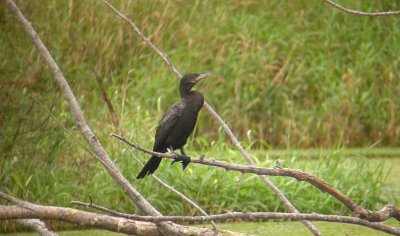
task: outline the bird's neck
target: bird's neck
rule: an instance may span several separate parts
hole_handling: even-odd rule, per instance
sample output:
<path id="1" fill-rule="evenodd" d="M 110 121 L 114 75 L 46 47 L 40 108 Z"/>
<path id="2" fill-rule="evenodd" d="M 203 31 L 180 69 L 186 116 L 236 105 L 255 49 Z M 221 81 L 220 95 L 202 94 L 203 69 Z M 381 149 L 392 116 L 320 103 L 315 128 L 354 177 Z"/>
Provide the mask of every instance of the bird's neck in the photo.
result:
<path id="1" fill-rule="evenodd" d="M 191 93 L 191 89 L 187 89 L 187 88 L 180 87 L 180 97 L 184 99 L 190 98 L 189 97 Z"/>

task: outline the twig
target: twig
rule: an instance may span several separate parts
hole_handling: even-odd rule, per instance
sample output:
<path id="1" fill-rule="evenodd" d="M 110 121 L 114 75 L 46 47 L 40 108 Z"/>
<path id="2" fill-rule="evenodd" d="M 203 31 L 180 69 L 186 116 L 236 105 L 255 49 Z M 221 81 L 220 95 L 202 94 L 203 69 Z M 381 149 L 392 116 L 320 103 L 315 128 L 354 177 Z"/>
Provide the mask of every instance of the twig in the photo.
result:
<path id="1" fill-rule="evenodd" d="M 94 74 L 99 87 L 100 88 L 101 96 L 105 102 L 109 111 L 111 118 L 112 121 L 114 125 L 116 132 L 120 132 L 120 128 L 119 130 L 120 124 L 120 119 L 116 112 L 115 111 L 113 106 L 107 95 L 106 90 L 104 87 L 101 77 L 95 69 L 93 69 L 93 72 Z"/>
<path id="2" fill-rule="evenodd" d="M 53 58 L 33 28 L 31 24 L 23 15 L 13 0 L 5 0 L 6 5 L 13 14 L 32 40 L 43 60 L 47 63 L 51 70 L 55 79 L 61 90 L 64 97 L 65 97 L 74 116 L 76 125 L 79 129 L 89 145 L 99 160 L 110 175 L 120 186 L 134 203 L 144 212 L 149 215 L 156 216 L 162 216 L 162 214 L 158 211 L 133 187 L 121 173 L 111 160 L 98 140 L 87 124 L 82 111 L 71 89 L 62 72 Z M 172 225 L 167 222 L 160 225 L 164 233 L 174 235 L 180 235 L 179 230 L 179 225 Z"/>
<path id="3" fill-rule="evenodd" d="M 305 181 L 313 185 L 322 191 L 328 193 L 340 201 L 358 217 L 370 221 L 383 221 L 392 217 L 400 221 L 400 208 L 390 205 L 385 206 L 381 211 L 372 211 L 364 209 L 356 204 L 341 192 L 323 180 L 315 176 L 298 170 L 294 170 L 286 168 L 264 168 L 253 166 L 247 166 L 219 161 L 213 159 L 209 160 L 204 158 L 195 159 L 190 157 L 190 162 L 193 163 L 223 168 L 226 170 L 231 170 L 243 173 L 251 173 L 259 175 L 280 176 L 292 177 L 300 181 Z M 174 154 L 166 153 L 160 153 L 147 150 L 134 143 L 130 142 L 123 137 L 112 133 L 112 136 L 126 143 L 136 149 L 145 153 L 163 158 L 174 159 L 178 157 Z"/>
<path id="4" fill-rule="evenodd" d="M 52 111 L 47 108 L 37 97 L 32 94 L 30 94 L 30 97 L 33 99 L 40 105 L 48 112 L 50 117 L 54 119 L 59 126 L 69 135 L 74 139 L 77 144 L 83 148 L 83 149 L 94 157 L 96 157 L 96 155 L 93 151 L 88 148 L 82 143 L 81 143 L 79 139 L 68 130 L 53 114 Z"/>
<path id="5" fill-rule="evenodd" d="M 330 0 L 322 0 L 324 1 L 328 4 L 344 12 L 351 14 L 362 16 L 374 17 L 387 16 L 399 15 L 400 13 L 400 11 L 395 11 L 377 12 L 363 12 L 350 9 L 344 7 Z"/>
<path id="6" fill-rule="evenodd" d="M 101 0 L 110 8 L 120 17 L 129 24 L 132 28 L 147 44 L 150 47 L 159 55 L 167 66 L 175 75 L 179 79 L 183 76 L 175 67 L 172 63 L 169 57 L 166 55 L 152 43 L 148 37 L 136 26 L 134 22 L 127 17 L 115 8 L 105 0 Z M 254 161 L 242 146 L 236 137 L 230 129 L 226 123 L 215 111 L 208 103 L 209 102 L 205 101 L 204 106 L 214 119 L 216 119 L 225 131 L 233 144 L 237 147 L 242 155 L 251 166 L 255 165 Z M 299 213 L 298 211 L 280 190 L 265 176 L 261 176 L 262 181 L 271 189 L 284 204 L 287 209 L 291 212 Z M 321 235 L 321 233 L 311 222 L 301 221 L 314 235 Z"/>
<path id="7" fill-rule="evenodd" d="M 198 222 L 205 222 L 213 220 L 218 221 L 222 221 L 230 219 L 248 219 L 252 220 L 259 219 L 268 219 L 296 221 L 304 220 L 319 221 L 335 222 L 361 225 L 370 228 L 388 233 L 399 235 L 400 234 L 400 230 L 397 228 L 377 223 L 354 217 L 335 215 L 328 215 L 312 213 L 313 214 L 293 213 L 262 212 L 233 212 L 208 216 L 166 216 L 158 217 L 134 215 L 122 213 L 101 206 L 75 201 L 73 203 L 74 204 L 87 207 L 111 214 L 111 215 L 139 221 L 154 222 L 166 221 L 181 222 L 189 222 L 193 223 Z"/>

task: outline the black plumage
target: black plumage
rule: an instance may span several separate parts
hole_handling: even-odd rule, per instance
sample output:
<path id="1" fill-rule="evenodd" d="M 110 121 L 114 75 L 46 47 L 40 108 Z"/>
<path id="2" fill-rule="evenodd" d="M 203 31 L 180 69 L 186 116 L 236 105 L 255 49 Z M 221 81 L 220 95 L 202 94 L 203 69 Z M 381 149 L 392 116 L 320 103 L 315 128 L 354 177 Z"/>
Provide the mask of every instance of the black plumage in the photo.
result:
<path id="1" fill-rule="evenodd" d="M 175 160 L 182 162 L 183 169 L 185 169 L 189 163 L 189 159 L 187 158 L 183 147 L 186 143 L 195 126 L 197 120 L 198 114 L 204 103 L 204 99 L 201 93 L 191 90 L 194 85 L 202 79 L 210 75 L 209 73 L 199 74 L 192 73 L 184 76 L 180 81 L 179 91 L 180 91 L 181 100 L 176 103 L 172 106 L 169 109 L 164 115 L 159 124 L 156 131 L 155 140 L 152 151 L 164 153 L 168 151 L 167 149 L 173 150 L 180 149 L 181 153 L 179 160 Z M 162 158 L 154 156 L 152 156 L 138 175 L 136 179 L 141 179 L 148 175 L 153 174 L 160 164 Z"/>

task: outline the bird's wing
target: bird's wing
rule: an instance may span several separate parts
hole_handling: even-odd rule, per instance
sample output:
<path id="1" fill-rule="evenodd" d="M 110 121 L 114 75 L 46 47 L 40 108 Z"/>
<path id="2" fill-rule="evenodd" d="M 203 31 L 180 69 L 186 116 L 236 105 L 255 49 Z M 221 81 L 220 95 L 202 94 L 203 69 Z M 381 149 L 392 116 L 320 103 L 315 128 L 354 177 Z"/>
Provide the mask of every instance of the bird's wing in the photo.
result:
<path id="1" fill-rule="evenodd" d="M 167 138 L 172 129 L 177 123 L 183 112 L 185 105 L 181 100 L 170 107 L 168 111 L 166 112 L 161 120 L 158 125 L 156 132 L 155 141 L 154 145 L 153 150 L 155 150 L 161 147 Z"/>

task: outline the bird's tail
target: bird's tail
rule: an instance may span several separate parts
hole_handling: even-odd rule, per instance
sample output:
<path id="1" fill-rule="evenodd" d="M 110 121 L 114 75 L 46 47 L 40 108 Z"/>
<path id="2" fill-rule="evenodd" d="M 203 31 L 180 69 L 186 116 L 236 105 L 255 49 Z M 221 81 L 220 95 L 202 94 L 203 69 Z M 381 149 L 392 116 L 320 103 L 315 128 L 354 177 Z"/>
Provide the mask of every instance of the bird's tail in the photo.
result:
<path id="1" fill-rule="evenodd" d="M 154 156 L 152 156 L 145 165 L 141 171 L 136 178 L 137 179 L 141 179 L 145 177 L 147 175 L 153 174 L 158 167 L 162 159 L 162 158 Z"/>

